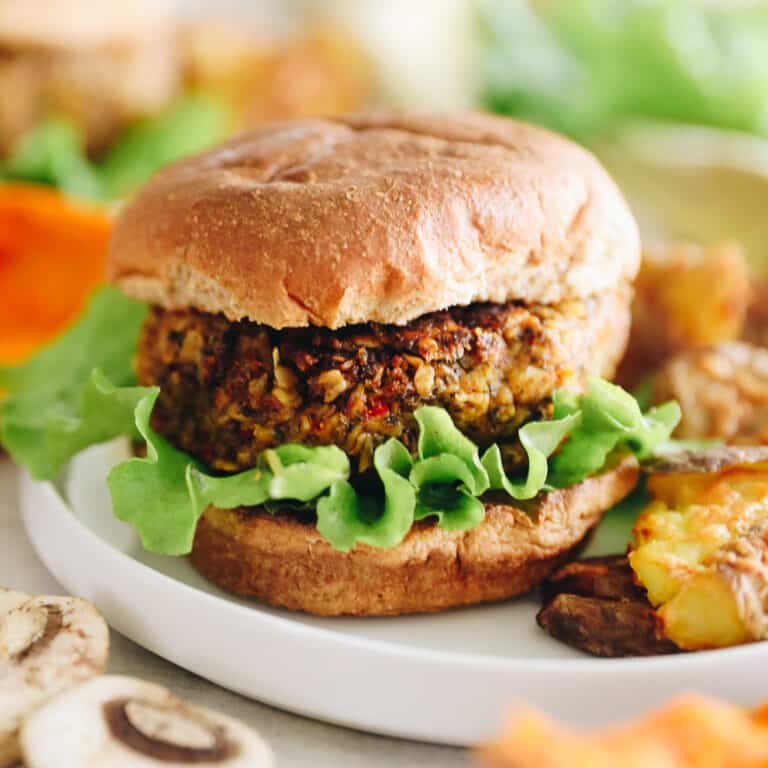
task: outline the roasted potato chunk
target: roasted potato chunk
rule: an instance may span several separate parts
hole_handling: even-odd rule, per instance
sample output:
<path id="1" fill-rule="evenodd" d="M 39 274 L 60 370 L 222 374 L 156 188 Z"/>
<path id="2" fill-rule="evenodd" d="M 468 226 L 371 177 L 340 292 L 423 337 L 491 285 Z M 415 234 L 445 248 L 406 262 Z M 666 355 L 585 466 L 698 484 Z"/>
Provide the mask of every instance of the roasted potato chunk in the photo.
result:
<path id="1" fill-rule="evenodd" d="M 691 349 L 736 339 L 742 335 L 750 296 L 749 272 L 742 248 L 735 243 L 723 243 L 707 248 L 691 244 L 680 244 L 645 252 L 640 273 L 635 285 L 636 292 L 632 310 L 632 329 L 628 349 L 617 378 L 622 385 L 633 387 L 672 355 Z"/>
<path id="2" fill-rule="evenodd" d="M 688 696 L 679 699 L 635 721 L 594 733 L 582 734 L 554 723 L 535 711 L 520 710 L 510 719 L 500 738 L 479 753 L 479 765 L 489 768 L 711 768 L 715 766 L 729 766 L 733 768 L 764 768 L 768 763 L 768 727 L 761 712 L 751 716 L 747 711 L 735 706 L 700 696 Z"/>
<path id="3" fill-rule="evenodd" d="M 743 339 L 759 346 L 768 347 L 768 278 L 761 276 L 752 276 L 752 299 L 748 308 Z"/>
<path id="4" fill-rule="evenodd" d="M 655 655 L 674 652 L 678 649 L 672 643 L 661 636 L 658 617 L 642 590 L 635 585 L 633 573 L 625 557 L 604 557 L 587 559 L 570 563 L 554 574 L 542 587 L 546 603 L 537 616 L 538 624 L 557 640 L 594 655 L 608 657 Z"/>
<path id="5" fill-rule="evenodd" d="M 681 648 L 691 650 L 728 646 L 768 638 L 768 492 L 768 450 L 747 451 L 735 449 L 732 463 L 726 459 L 729 448 L 712 449 L 710 460 L 705 455 L 680 457 L 672 465 L 662 466 L 647 481 L 652 500 L 639 517 L 633 531 L 629 561 L 639 581 L 647 591 L 650 602 L 658 608 L 663 634 Z"/>
<path id="6" fill-rule="evenodd" d="M 664 402 L 670 399 L 676 399 L 681 406 L 682 418 L 675 435 L 685 438 L 718 438 L 733 443 L 751 444 L 768 442 L 768 349 L 757 347 L 745 342 L 731 342 L 691 351 L 675 357 L 666 364 L 655 379 L 653 397 L 655 402 Z"/>

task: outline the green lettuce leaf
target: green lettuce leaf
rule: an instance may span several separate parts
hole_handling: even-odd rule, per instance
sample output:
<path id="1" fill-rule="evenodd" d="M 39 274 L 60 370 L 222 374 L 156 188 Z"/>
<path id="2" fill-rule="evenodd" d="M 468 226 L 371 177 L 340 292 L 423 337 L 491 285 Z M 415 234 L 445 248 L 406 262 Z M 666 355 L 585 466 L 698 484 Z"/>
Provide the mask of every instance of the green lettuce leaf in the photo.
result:
<path id="1" fill-rule="evenodd" d="M 419 489 L 415 517 L 416 521 L 433 518 L 440 527 L 446 530 L 461 531 L 470 530 L 481 522 L 485 515 L 485 505 L 480 499 L 474 496 L 463 486 L 454 487 L 444 484 L 426 486 Z"/>
<path id="2" fill-rule="evenodd" d="M 693 0 L 576 0 L 532 3 L 521 0 L 482 0 L 478 5 L 478 63 L 481 97 L 492 110 L 523 117 L 588 141 L 612 132 L 619 125 L 639 118 L 709 125 L 768 135 L 768 6 L 764 3 L 704 3 Z"/>
<path id="3" fill-rule="evenodd" d="M 314 498 L 325 492 L 332 484 L 348 475 L 349 465 L 346 455 L 336 447 L 307 448 L 303 446 L 286 445 L 262 455 L 259 467 L 232 476 L 218 477 L 208 475 L 200 464 L 172 446 L 150 427 L 150 418 L 159 389 L 148 388 L 135 410 L 135 427 L 146 443 L 146 457 L 129 459 L 118 464 L 111 471 L 108 478 L 115 516 L 136 528 L 145 549 L 162 554 L 183 555 L 191 550 L 198 519 L 207 506 L 214 505 L 220 508 L 261 505 L 268 500 L 293 499 L 301 501 Z"/>
<path id="4" fill-rule="evenodd" d="M 148 424 L 159 390 L 153 388 L 147 391 L 135 410 L 135 426 L 146 443 L 146 457 L 129 459 L 114 466 L 107 477 L 116 518 L 131 524 L 137 531 L 144 547 L 149 551 L 172 555 L 180 555 L 190 552 L 198 519 L 205 507 L 204 496 L 193 493 L 192 472 L 196 466 L 187 455 L 176 449 L 154 432 Z"/>
<path id="5" fill-rule="evenodd" d="M 231 123 L 231 115 L 222 103 L 207 96 L 191 94 L 184 97 L 163 114 L 143 121 L 126 130 L 115 142 L 100 167 L 100 172 L 107 195 L 112 198 L 120 198 L 129 194 L 161 167 L 180 158 L 206 149 L 224 137 Z"/>
<path id="6" fill-rule="evenodd" d="M 165 112 L 157 116 L 145 119 L 128 128 L 118 136 L 102 161 L 93 161 L 87 156 L 82 136 L 75 124 L 65 118 L 55 117 L 48 118 L 32 128 L 19 139 L 0 168 L 0 178 L 54 186 L 75 197 L 98 200 L 118 199 L 128 196 L 161 167 L 180 158 L 204 150 L 225 137 L 231 124 L 231 116 L 227 107 L 218 101 L 204 95 L 188 94 L 180 99 Z"/>
<path id="7" fill-rule="evenodd" d="M 400 543 L 414 524 L 415 490 L 407 478 L 413 461 L 406 448 L 397 440 L 391 439 L 376 449 L 374 453 L 374 466 L 383 487 L 383 499 L 357 493 L 348 481 L 338 481 L 332 484 L 329 495 L 321 497 L 317 503 L 317 530 L 339 551 L 350 551 L 358 542 L 381 548 L 390 548 Z"/>
<path id="8" fill-rule="evenodd" d="M 480 460 L 478 447 L 455 427 L 448 413 L 441 408 L 426 406 L 418 409 L 414 415 L 420 429 L 418 441 L 418 456 L 420 461 L 411 474 L 411 478 L 417 487 L 432 482 L 444 483 L 451 480 L 445 477 L 445 472 L 452 473 L 443 462 L 449 456 L 454 470 L 459 473 L 454 479 L 461 482 L 468 492 L 478 496 L 487 490 L 489 486 L 488 475 Z M 433 469 L 424 469 L 425 465 Z"/>
<path id="9" fill-rule="evenodd" d="M 479 498 L 490 486 L 489 476 L 480 459 L 478 447 L 458 430 L 447 413 L 442 409 L 426 405 L 415 412 L 415 417 L 420 429 L 418 444 L 418 459 L 412 468 L 409 477 L 411 483 L 417 490 L 415 519 L 420 520 L 433 518 L 439 526 L 447 530 L 469 530 L 481 522 L 486 508 Z"/>
<path id="10" fill-rule="evenodd" d="M 52 117 L 45 120 L 22 136 L 12 148 L 2 167 L 0 175 L 5 179 L 55 186 L 71 196 L 87 199 L 102 200 L 105 192 L 101 178 L 86 156 L 81 135 L 71 122 L 62 118 Z"/>
<path id="11" fill-rule="evenodd" d="M 519 432 L 519 437 L 528 459 L 528 469 L 526 477 L 522 480 L 514 482 L 509 479 L 504 470 L 500 449 L 497 444 L 492 445 L 483 456 L 482 463 L 489 476 L 490 486 L 493 490 L 503 490 L 514 499 L 525 500 L 535 497 L 546 485 L 549 470 L 548 459 L 555 451 L 578 423 L 579 416 L 576 411 L 551 421 L 533 422 L 524 425 Z"/>
<path id="12" fill-rule="evenodd" d="M 481 457 L 477 446 L 458 429 L 444 410 L 429 405 L 414 412 L 419 429 L 416 454 L 412 456 L 402 443 L 392 438 L 373 452 L 374 478 L 351 480 L 349 458 L 336 446 L 311 447 L 289 443 L 261 453 L 255 468 L 233 475 L 218 477 L 153 431 L 150 418 L 160 391 L 155 387 L 136 387 L 131 364 L 146 307 L 107 287 L 93 297 L 81 319 L 62 337 L 21 367 L 0 369 L 0 385 L 8 394 L 0 404 L 0 438 L 14 457 L 38 478 L 53 479 L 67 460 L 84 447 L 122 435 L 145 442 L 146 454 L 115 465 L 108 479 L 115 515 L 134 526 L 148 551 L 177 555 L 190 551 L 198 521 L 206 507 L 262 506 L 271 512 L 287 508 L 316 513 L 318 531 L 336 548 L 345 552 L 360 544 L 387 548 L 399 544 L 417 520 L 434 519 L 444 530 L 469 530 L 484 518 L 483 494 L 489 490 L 504 492 L 513 499 L 531 499 L 544 489 L 572 484 L 601 469 L 617 450 L 632 451 L 642 459 L 667 442 L 680 414 L 676 404 L 665 404 L 643 414 L 633 397 L 619 388 L 599 379 L 590 379 L 587 394 L 559 391 L 554 395 L 554 420 L 526 424 L 518 433 L 529 460 L 523 477 L 508 478 L 499 446 L 491 446 Z"/>
<path id="13" fill-rule="evenodd" d="M 643 414 L 636 400 L 620 387 L 595 377 L 590 377 L 586 394 L 578 397 L 570 393 L 556 392 L 554 398 L 554 416 L 556 420 L 569 417 L 577 419 L 567 439 L 550 463 L 548 483 L 555 487 L 567 487 L 596 472 L 604 466 L 612 452 L 622 447 L 633 452 L 641 459 L 648 457 L 655 447 L 668 439 L 681 417 L 679 405 L 673 402 L 654 408 Z"/>
<path id="14" fill-rule="evenodd" d="M 0 404 L 0 442 L 17 462 L 25 466 L 37 479 L 53 479 L 67 460 L 79 450 L 122 434 L 134 435 L 133 413 L 142 392 L 136 389 L 132 362 L 139 330 L 147 311 L 146 305 L 128 298 L 113 287 L 105 287 L 92 297 L 80 321 L 25 364 L 14 368 L 0 367 L 0 389 L 10 393 Z"/>

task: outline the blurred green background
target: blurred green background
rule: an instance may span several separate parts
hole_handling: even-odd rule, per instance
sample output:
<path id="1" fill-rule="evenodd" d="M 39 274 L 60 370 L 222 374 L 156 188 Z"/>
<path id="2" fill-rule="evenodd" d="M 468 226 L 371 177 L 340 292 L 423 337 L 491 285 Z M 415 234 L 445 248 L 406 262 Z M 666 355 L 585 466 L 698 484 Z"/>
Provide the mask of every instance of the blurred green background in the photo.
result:
<path id="1" fill-rule="evenodd" d="M 626 122 L 645 118 L 734 129 L 768 135 L 768 5 L 761 3 L 744 4 L 729 2 L 714 6 L 694 0 L 570 0 L 530 3 L 505 0 L 480 0 L 479 19 L 482 52 L 481 91 L 484 103 L 498 112 L 523 116 L 589 142 Z"/>
<path id="2" fill-rule="evenodd" d="M 531 3 L 514 0 L 481 0 L 478 7 L 479 43 L 479 92 L 482 103 L 492 110 L 529 119 L 568 134 L 597 151 L 629 196 L 647 239 L 680 238 L 709 242 L 723 238 L 742 241 L 752 265 L 763 272 L 768 266 L 768 139 L 768 65 L 768 4 L 764 2 L 703 2 L 699 0 L 568 0 Z"/>

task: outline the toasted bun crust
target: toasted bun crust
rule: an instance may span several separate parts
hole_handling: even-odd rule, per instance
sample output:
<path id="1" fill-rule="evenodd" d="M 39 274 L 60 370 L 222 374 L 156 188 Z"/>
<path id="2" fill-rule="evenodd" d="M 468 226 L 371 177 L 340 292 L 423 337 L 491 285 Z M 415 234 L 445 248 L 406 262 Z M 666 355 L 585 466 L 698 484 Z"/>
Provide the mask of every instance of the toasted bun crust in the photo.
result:
<path id="1" fill-rule="evenodd" d="M 481 114 L 413 116 L 384 115 L 277 123 L 246 133 L 213 151 L 178 163 L 161 172 L 118 217 L 108 265 L 109 275 L 129 294 L 167 308 L 193 308 L 281 328 L 314 324 L 334 328 L 365 321 L 402 324 L 425 313 L 472 302 L 520 300 L 544 303 L 579 298 L 629 282 L 640 265 L 637 227 L 619 191 L 592 154 L 563 138 L 524 123 Z"/>
<path id="2" fill-rule="evenodd" d="M 429 523 L 414 527 L 400 546 L 385 551 L 361 544 L 347 554 L 334 550 L 313 527 L 286 516 L 275 517 L 265 512 L 208 508 L 199 524 L 190 560 L 205 577 L 227 590 L 281 607 L 322 615 L 390 615 L 440 611 L 448 608 L 509 598 L 529 591 L 558 567 L 611 506 L 628 494 L 635 486 L 639 475 L 636 460 L 629 458 L 611 470 L 572 487 L 543 495 L 531 512 L 502 504 L 487 504 L 485 521 L 469 532 L 449 532 Z"/>

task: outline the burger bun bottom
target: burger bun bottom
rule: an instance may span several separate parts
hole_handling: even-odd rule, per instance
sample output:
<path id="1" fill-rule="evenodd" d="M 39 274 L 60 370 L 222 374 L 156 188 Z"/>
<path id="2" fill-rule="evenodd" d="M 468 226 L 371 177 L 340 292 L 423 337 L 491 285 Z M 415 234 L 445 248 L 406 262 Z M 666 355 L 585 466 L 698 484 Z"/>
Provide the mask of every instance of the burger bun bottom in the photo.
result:
<path id="1" fill-rule="evenodd" d="M 200 520 L 190 560 L 203 576 L 227 591 L 279 607 L 325 616 L 377 616 L 436 612 L 456 607 L 507 599 L 528 592 L 564 563 L 608 510 L 635 488 L 638 478 L 638 463 L 630 456 L 609 469 L 574 486 L 545 493 L 533 501 L 511 506 L 496 499 L 487 499 L 485 519 L 471 531 L 447 531 L 428 521 L 416 524 L 399 546 L 384 550 L 360 544 L 347 554 L 334 549 L 313 526 L 288 515 L 273 515 L 259 508 L 224 510 L 209 506 Z"/>

